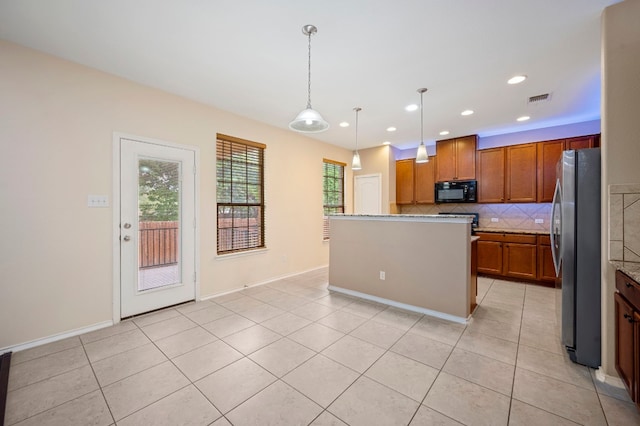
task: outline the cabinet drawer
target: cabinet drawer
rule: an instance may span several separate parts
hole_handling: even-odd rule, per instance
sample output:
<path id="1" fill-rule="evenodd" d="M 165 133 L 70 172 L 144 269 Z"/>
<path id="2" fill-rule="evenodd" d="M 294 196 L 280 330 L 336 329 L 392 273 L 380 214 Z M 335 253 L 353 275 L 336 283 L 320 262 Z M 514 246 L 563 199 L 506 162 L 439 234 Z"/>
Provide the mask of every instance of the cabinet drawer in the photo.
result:
<path id="1" fill-rule="evenodd" d="M 480 241 L 492 241 L 512 243 L 527 244 L 531 244 L 536 245 L 537 243 L 536 235 L 519 234 L 478 232 L 476 236 L 480 237 Z"/>
<path id="2" fill-rule="evenodd" d="M 640 309 L 640 285 L 621 271 L 616 271 L 616 287 L 620 294 L 626 298 L 636 309 Z"/>
<path id="3" fill-rule="evenodd" d="M 548 235 L 538 235 L 537 238 L 538 244 L 543 245 L 551 245 L 550 238 L 550 236 Z"/>

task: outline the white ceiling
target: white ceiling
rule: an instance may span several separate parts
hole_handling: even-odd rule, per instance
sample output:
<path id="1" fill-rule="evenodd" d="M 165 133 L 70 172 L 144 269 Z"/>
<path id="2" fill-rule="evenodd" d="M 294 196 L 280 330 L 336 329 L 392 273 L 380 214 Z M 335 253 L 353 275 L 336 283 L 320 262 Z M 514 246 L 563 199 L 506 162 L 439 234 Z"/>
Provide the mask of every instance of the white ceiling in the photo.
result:
<path id="1" fill-rule="evenodd" d="M 312 37 L 312 104 L 332 126 L 329 130 L 309 137 L 353 149 L 355 141 L 354 127 L 340 128 L 340 121 L 354 122 L 353 106 L 362 107 L 359 118 L 359 148 L 372 147 L 387 141 L 402 149 L 418 146 L 420 138 L 420 112 L 405 112 L 404 106 L 419 102 L 418 87 L 430 89 L 424 96 L 424 135 L 426 143 L 445 138 L 437 133 L 446 128 L 452 137 L 476 133 L 485 136 L 592 120 L 600 117 L 600 16 L 603 9 L 617 0 L 254 0 L 0 0 L 0 37 L 45 52 L 286 129 L 290 121 L 307 105 L 307 39 L 300 30 L 305 23 L 318 26 L 318 33 Z M 528 97 L 551 92 L 551 102 L 527 106 Z M 505 80 L 519 73 L 530 77 L 522 84 L 511 86 Z M 459 114 L 463 109 L 473 109 L 476 113 L 465 118 Z M 515 122 L 520 115 L 532 116 L 528 122 Z M 388 126 L 398 127 L 395 133 L 385 131 Z"/>

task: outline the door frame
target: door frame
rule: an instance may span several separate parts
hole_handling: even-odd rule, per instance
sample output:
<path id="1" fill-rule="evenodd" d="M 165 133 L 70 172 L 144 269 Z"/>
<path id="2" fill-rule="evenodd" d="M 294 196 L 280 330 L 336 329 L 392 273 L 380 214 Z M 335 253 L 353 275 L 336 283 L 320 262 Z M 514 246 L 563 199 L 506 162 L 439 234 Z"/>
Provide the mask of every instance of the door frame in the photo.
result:
<path id="1" fill-rule="evenodd" d="M 120 189 L 121 181 L 121 158 L 120 139 L 126 139 L 173 148 L 193 150 L 195 156 L 194 209 L 196 224 L 194 232 L 194 269 L 196 277 L 195 282 L 195 301 L 200 300 L 200 238 L 199 234 L 200 226 L 199 210 L 200 205 L 199 198 L 200 154 L 199 146 L 180 144 L 152 138 L 133 135 L 114 131 L 112 143 L 113 150 L 112 173 L 112 257 L 113 288 L 112 309 L 113 324 L 119 323 L 121 319 L 121 289 L 120 232 L 120 223 L 121 193 Z"/>
<path id="2" fill-rule="evenodd" d="M 382 173 L 374 173 L 370 174 L 354 175 L 353 190 L 354 191 L 353 198 L 353 210 L 355 213 L 356 203 L 356 196 L 357 186 L 356 182 L 358 178 L 368 178 L 377 177 L 379 186 L 379 208 L 380 214 L 384 214 L 382 207 L 383 203 L 382 198 L 383 193 L 382 180 Z"/>

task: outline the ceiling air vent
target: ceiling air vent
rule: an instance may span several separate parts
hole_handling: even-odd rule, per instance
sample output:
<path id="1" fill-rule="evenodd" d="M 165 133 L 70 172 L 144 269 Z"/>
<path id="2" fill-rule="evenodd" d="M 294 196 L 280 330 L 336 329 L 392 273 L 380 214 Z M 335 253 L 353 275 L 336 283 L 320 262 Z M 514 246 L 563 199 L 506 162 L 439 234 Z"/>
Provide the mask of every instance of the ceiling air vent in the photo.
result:
<path id="1" fill-rule="evenodd" d="M 536 104 L 545 102 L 549 102 L 551 99 L 551 95 L 548 93 L 544 94 L 529 97 L 528 100 L 528 104 Z"/>

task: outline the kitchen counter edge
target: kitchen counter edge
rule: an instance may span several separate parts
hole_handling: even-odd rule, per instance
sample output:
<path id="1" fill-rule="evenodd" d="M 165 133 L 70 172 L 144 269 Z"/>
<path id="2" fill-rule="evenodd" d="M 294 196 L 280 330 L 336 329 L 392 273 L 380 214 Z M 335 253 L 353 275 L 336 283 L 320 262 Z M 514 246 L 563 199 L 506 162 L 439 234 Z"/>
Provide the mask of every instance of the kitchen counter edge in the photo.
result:
<path id="1" fill-rule="evenodd" d="M 640 262 L 636 262 L 620 261 L 610 260 L 610 263 L 618 270 L 619 270 L 638 282 L 640 282 Z"/>

